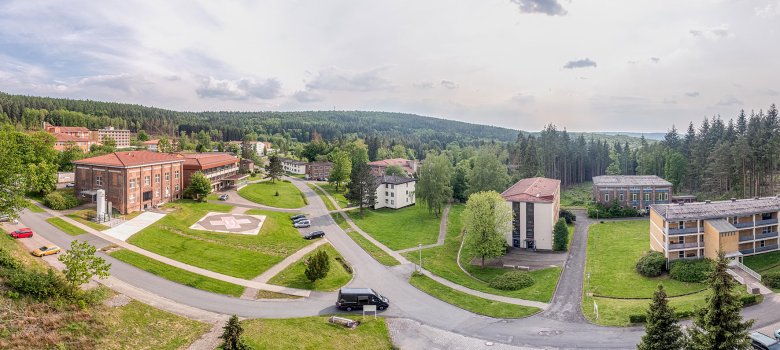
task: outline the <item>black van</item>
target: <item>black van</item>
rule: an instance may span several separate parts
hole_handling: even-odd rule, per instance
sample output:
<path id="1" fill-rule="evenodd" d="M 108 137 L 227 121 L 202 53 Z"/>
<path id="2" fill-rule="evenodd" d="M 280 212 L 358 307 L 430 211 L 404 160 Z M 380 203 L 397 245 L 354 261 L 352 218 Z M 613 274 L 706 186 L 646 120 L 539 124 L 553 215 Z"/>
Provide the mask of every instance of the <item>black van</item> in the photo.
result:
<path id="1" fill-rule="evenodd" d="M 389 307 L 389 299 L 369 288 L 342 288 L 339 292 L 338 298 L 336 303 L 336 307 L 343 310 L 350 311 L 354 309 L 362 309 L 364 305 L 376 305 L 377 310 L 383 310 Z"/>

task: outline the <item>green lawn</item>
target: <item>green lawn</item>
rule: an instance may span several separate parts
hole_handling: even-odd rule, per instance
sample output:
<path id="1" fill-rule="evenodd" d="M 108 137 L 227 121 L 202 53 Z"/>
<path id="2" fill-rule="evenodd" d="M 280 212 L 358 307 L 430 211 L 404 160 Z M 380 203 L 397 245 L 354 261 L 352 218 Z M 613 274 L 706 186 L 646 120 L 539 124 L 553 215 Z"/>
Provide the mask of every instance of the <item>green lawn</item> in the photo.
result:
<path id="1" fill-rule="evenodd" d="M 347 272 L 342 265 L 336 258 L 343 259 L 335 249 L 331 245 L 326 243 L 305 256 L 300 260 L 294 263 L 269 280 L 269 283 L 286 287 L 319 291 L 333 291 L 338 289 L 348 283 L 352 277 L 351 273 Z M 330 266 L 327 276 L 323 279 L 317 280 L 313 283 L 306 278 L 305 273 L 306 266 L 304 263 L 308 257 L 323 249 L 329 256 Z"/>
<path id="2" fill-rule="evenodd" d="M 356 243 L 376 260 L 382 264 L 386 266 L 393 266 L 398 265 L 401 263 L 390 255 L 385 252 L 358 233 L 354 231 L 350 231 L 348 234 Z"/>
<path id="3" fill-rule="evenodd" d="M 585 317 L 596 324 L 608 326 L 630 326 L 629 315 L 644 315 L 652 300 L 648 299 L 615 299 L 583 296 L 582 310 Z M 709 295 L 708 291 L 686 296 L 671 298 L 669 300 L 669 305 L 675 308 L 676 312 L 688 312 L 693 311 L 701 307 L 705 304 L 705 298 Z M 593 302 L 595 300 L 599 310 L 599 319 L 595 318 Z"/>
<path id="4" fill-rule="evenodd" d="M 26 200 L 26 208 L 32 212 L 35 213 L 40 213 L 45 212 L 45 210 L 36 205 L 34 201 L 32 200 Z"/>
<path id="5" fill-rule="evenodd" d="M 273 184 L 271 181 L 259 182 L 261 183 L 249 184 L 238 191 L 238 194 L 246 199 L 259 204 L 280 208 L 301 208 L 307 204 L 302 194 L 293 184 L 288 181 L 275 181 Z"/>
<path id="6" fill-rule="evenodd" d="M 53 217 L 55 218 L 51 218 L 45 219 L 48 223 L 58 228 L 64 232 L 72 236 L 75 236 L 87 233 L 86 231 L 65 221 L 61 218 Z"/>
<path id="7" fill-rule="evenodd" d="M 354 320 L 360 320 L 361 324 L 356 329 L 349 329 L 341 326 L 328 323 L 328 316 L 318 316 L 302 318 L 280 319 L 257 319 L 241 321 L 244 328 L 243 337 L 248 345 L 256 349 L 307 349 L 358 350 L 388 350 L 393 348 L 384 318 L 364 317 L 355 314 L 341 315 Z"/>
<path id="8" fill-rule="evenodd" d="M 66 216 L 87 226 L 98 231 L 102 231 L 110 228 L 110 227 L 91 221 L 90 217 L 91 218 L 95 217 L 95 209 L 86 209 L 82 210 L 79 210 L 67 215 Z"/>
<path id="9" fill-rule="evenodd" d="M 424 245 L 435 243 L 438 236 L 440 218 L 433 215 L 422 205 L 415 205 L 399 209 L 390 209 L 386 208 L 375 210 L 364 210 L 362 214 L 356 210 L 348 214 L 355 224 L 376 239 L 391 249 L 396 250 L 414 247 L 420 243 Z"/>
<path id="10" fill-rule="evenodd" d="M 413 274 L 410 279 L 410 284 L 426 293 L 446 302 L 463 309 L 479 314 L 491 317 L 500 318 L 518 318 L 528 316 L 536 313 L 542 310 L 537 308 L 505 303 L 481 298 L 455 290 L 441 284 L 426 276 L 418 274 Z"/>
<path id="11" fill-rule="evenodd" d="M 316 186 L 310 183 L 307 183 L 308 188 L 309 187 L 316 192 L 321 199 L 324 203 L 326 207 L 329 211 L 337 210 L 337 208 L 322 190 Z"/>
<path id="12" fill-rule="evenodd" d="M 748 256 L 743 258 L 743 261 L 746 266 L 752 269 L 757 272 L 764 272 L 768 270 L 773 270 L 780 269 L 780 251 L 771 252 L 755 255 Z"/>
<path id="13" fill-rule="evenodd" d="M 199 203 L 187 200 L 179 200 L 164 207 L 175 210 L 162 219 L 131 237 L 128 242 L 150 251 L 191 265 L 240 278 L 251 279 L 311 242 L 303 239 L 295 228 L 290 225 L 289 214 L 259 210 L 249 210 L 248 214 L 267 215 L 266 220 L 258 235 L 245 235 L 192 230 L 188 228 L 208 212 L 229 212 L 232 207 L 228 205 L 209 203 Z"/>
<path id="14" fill-rule="evenodd" d="M 591 273 L 590 284 L 591 290 L 595 295 L 630 298 L 651 298 L 658 284 L 663 284 L 668 295 L 673 296 L 690 293 L 704 289 L 706 285 L 702 283 L 686 283 L 670 279 L 667 274 L 656 278 L 650 278 L 639 275 L 635 270 L 635 265 L 639 258 L 649 250 L 649 220 L 633 220 L 631 221 L 616 221 L 592 225 L 589 233 L 586 266 L 586 273 Z"/>
<path id="15" fill-rule="evenodd" d="M 465 250 L 462 256 L 462 264 L 475 278 L 466 274 L 458 267 L 456 259 L 462 238 L 461 230 L 462 226 L 461 217 L 464 207 L 463 205 L 453 205 L 450 210 L 446 238 L 443 246 L 422 250 L 423 267 L 436 275 L 469 288 L 487 293 L 523 299 L 547 302 L 551 300 L 562 269 L 557 267 L 529 272 L 535 281 L 534 285 L 517 291 L 505 291 L 492 288 L 487 283 L 494 277 L 509 270 L 501 268 L 471 266 L 468 262 L 469 253 Z M 417 262 L 419 258 L 419 252 L 410 252 L 403 255 L 412 262 Z"/>
<path id="16" fill-rule="evenodd" d="M 346 190 L 346 186 L 344 185 L 340 186 L 339 190 L 337 192 L 335 184 L 328 183 L 326 184 L 318 185 L 334 198 L 340 208 L 346 208 L 350 206 L 349 201 L 345 198 Z"/>
<path id="17" fill-rule="evenodd" d="M 329 215 L 331 215 L 332 219 L 336 222 L 338 226 L 344 230 L 350 229 L 350 226 L 346 221 L 343 216 L 339 213 L 333 213 Z"/>
<path id="18" fill-rule="evenodd" d="M 584 182 L 562 190 L 560 201 L 561 208 L 585 208 L 592 202 L 592 182 Z"/>
<path id="19" fill-rule="evenodd" d="M 210 328 L 210 325 L 192 320 L 163 311 L 137 301 L 132 301 L 124 306 L 112 309 L 97 316 L 102 320 L 106 327 L 106 335 L 98 339 L 97 349 L 133 349 L 137 350 L 154 349 L 182 349 L 186 348 Z"/>
<path id="20" fill-rule="evenodd" d="M 175 282 L 206 291 L 238 297 L 242 294 L 245 288 L 239 285 L 233 284 L 197 274 L 163 263 L 126 249 L 123 249 L 109 253 L 112 257 L 137 267 L 143 270 Z"/>

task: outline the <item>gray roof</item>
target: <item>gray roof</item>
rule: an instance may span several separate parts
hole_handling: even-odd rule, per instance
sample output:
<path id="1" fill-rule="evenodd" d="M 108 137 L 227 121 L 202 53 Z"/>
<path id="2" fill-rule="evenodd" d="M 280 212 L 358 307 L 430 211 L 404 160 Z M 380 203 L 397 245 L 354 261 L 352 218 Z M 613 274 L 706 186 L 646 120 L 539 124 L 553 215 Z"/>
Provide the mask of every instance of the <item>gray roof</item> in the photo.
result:
<path id="1" fill-rule="evenodd" d="M 710 224 L 716 231 L 721 233 L 728 232 L 733 232 L 737 231 L 737 228 L 724 219 L 714 219 L 712 220 L 707 220 L 706 222 Z"/>
<path id="2" fill-rule="evenodd" d="M 764 197 L 766 198 L 747 199 L 706 202 L 698 202 L 681 204 L 657 204 L 651 205 L 652 210 L 659 214 L 667 221 L 682 220 L 695 220 L 724 218 L 734 216 L 742 216 L 768 212 L 775 212 L 780 211 L 780 198 L 776 197 Z"/>
<path id="3" fill-rule="evenodd" d="M 672 187 L 671 183 L 655 175 L 605 175 L 601 176 L 597 176 L 593 177 L 593 182 L 594 186 L 603 187 L 616 187 L 639 186 L 665 186 Z"/>
<path id="4" fill-rule="evenodd" d="M 296 165 L 305 165 L 308 163 L 301 161 L 295 160 L 287 158 L 280 158 L 281 162 L 288 163 Z"/>
<path id="5" fill-rule="evenodd" d="M 378 176 L 377 179 L 377 184 L 391 184 L 395 185 L 407 183 L 416 181 L 414 178 L 408 177 L 392 176 L 386 175 L 382 175 L 384 176 Z"/>

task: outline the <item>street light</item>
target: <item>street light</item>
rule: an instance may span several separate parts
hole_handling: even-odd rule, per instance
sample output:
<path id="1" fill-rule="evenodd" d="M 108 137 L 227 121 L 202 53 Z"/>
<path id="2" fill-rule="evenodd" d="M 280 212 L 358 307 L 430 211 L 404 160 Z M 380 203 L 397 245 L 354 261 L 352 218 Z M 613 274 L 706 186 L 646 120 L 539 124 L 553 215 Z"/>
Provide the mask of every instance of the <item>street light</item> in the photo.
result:
<path id="1" fill-rule="evenodd" d="M 422 248 L 422 244 L 420 243 L 418 243 L 419 259 L 419 268 L 421 273 L 422 271 L 422 254 L 421 250 Z"/>

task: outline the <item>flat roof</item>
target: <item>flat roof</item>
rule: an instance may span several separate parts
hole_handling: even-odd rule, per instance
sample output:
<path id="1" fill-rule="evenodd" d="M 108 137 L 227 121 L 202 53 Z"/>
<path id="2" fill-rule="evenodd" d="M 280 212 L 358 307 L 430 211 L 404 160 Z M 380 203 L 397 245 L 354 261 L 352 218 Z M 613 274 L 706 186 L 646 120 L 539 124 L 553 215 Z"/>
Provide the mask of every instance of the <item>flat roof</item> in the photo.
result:
<path id="1" fill-rule="evenodd" d="M 288 163 L 296 165 L 305 165 L 308 163 L 301 161 L 295 160 L 287 158 L 280 158 L 280 161 L 286 163 Z"/>
<path id="2" fill-rule="evenodd" d="M 610 187 L 643 186 L 666 186 L 671 187 L 672 183 L 654 175 L 603 175 L 593 177 L 593 185 L 599 187 Z"/>
<path id="3" fill-rule="evenodd" d="M 413 182 L 417 181 L 414 178 L 410 177 L 393 176 L 387 175 L 382 175 L 384 176 L 380 176 L 376 177 L 377 181 L 377 184 L 391 184 L 396 185 Z"/>
<path id="4" fill-rule="evenodd" d="M 739 230 L 730 223 L 724 219 L 714 219 L 712 220 L 707 220 L 706 223 L 708 223 L 717 231 L 721 233 L 728 232 L 734 232 Z"/>
<path id="5" fill-rule="evenodd" d="M 651 209 L 668 221 L 671 220 L 694 220 L 724 218 L 734 216 L 740 216 L 751 215 L 759 213 L 780 211 L 780 198 L 776 197 L 759 198 L 706 202 L 698 202 L 679 204 L 655 204 L 651 205 Z"/>

